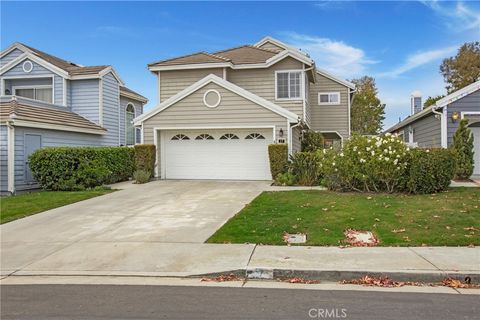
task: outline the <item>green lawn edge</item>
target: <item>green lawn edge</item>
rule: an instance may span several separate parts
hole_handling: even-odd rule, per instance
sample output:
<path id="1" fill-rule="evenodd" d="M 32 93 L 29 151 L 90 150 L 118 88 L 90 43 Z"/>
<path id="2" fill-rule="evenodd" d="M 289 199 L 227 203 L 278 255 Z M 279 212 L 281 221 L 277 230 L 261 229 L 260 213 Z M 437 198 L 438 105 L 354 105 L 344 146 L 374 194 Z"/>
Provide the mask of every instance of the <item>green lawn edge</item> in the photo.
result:
<path id="1" fill-rule="evenodd" d="M 344 233 L 345 229 L 369 230 L 374 232 L 380 240 L 379 246 L 459 246 L 480 245 L 480 188 L 450 188 L 446 192 L 423 195 L 349 193 L 315 190 L 301 191 L 270 191 L 262 193 L 243 209 L 230 219 L 206 241 L 210 243 L 251 243 L 267 245 L 285 245 L 281 235 L 285 233 L 307 233 L 307 246 L 344 246 Z"/>

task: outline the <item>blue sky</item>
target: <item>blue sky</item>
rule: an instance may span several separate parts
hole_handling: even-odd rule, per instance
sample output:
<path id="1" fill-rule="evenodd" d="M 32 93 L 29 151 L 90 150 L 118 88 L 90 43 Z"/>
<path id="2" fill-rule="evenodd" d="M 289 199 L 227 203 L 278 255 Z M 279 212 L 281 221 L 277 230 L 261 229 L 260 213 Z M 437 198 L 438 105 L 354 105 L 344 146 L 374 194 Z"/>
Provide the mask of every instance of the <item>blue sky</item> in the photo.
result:
<path id="1" fill-rule="evenodd" d="M 453 55 L 462 43 L 480 39 L 480 2 L 469 1 L 461 2 L 427 1 L 349 2 L 143 2 L 10 2 L 1 1 L 1 48 L 5 48 L 17 40 L 65 59 L 84 65 L 112 64 L 130 87 L 151 99 L 147 107 L 154 106 L 156 99 L 156 80 L 146 67 L 147 63 L 198 51 L 213 51 L 245 44 L 255 43 L 267 34 L 306 50 L 317 62 L 318 66 L 347 79 L 368 75 L 376 77 L 380 98 L 387 104 L 385 128 L 409 114 L 409 93 L 419 89 L 425 96 L 443 94 L 445 85 L 438 69 L 442 59 Z"/>

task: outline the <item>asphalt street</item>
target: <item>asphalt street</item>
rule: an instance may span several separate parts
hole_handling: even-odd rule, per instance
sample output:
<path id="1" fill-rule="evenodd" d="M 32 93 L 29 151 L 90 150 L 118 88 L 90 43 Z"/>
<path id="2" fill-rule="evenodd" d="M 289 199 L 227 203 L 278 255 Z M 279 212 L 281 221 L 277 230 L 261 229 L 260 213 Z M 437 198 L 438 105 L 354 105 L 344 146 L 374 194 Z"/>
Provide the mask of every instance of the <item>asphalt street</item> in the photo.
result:
<path id="1" fill-rule="evenodd" d="M 1 290 L 1 319 L 210 319 L 372 319 L 421 319 L 425 320 L 458 319 L 479 319 L 480 307 L 478 295 L 407 293 L 389 293 L 369 291 L 345 291 L 239 288 L 221 287 L 156 286 L 116 285 L 2 285 Z"/>

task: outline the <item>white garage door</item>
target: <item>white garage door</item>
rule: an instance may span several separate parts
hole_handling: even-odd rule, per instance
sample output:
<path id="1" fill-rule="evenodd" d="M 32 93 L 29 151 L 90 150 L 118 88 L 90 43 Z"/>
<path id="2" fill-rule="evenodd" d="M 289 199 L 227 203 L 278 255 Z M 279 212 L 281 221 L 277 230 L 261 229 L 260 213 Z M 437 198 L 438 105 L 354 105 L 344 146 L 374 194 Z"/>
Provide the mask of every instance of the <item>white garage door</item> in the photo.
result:
<path id="1" fill-rule="evenodd" d="M 172 130 L 161 132 L 163 150 L 161 150 L 163 163 L 162 168 L 164 175 L 167 179 L 218 179 L 241 180 L 271 180 L 268 153 L 268 145 L 273 142 L 272 129 L 214 129 L 216 130 L 207 129 L 203 130 Z"/>
<path id="2" fill-rule="evenodd" d="M 473 134 L 474 138 L 474 175 L 480 175 L 480 127 L 472 127 L 470 128 Z"/>

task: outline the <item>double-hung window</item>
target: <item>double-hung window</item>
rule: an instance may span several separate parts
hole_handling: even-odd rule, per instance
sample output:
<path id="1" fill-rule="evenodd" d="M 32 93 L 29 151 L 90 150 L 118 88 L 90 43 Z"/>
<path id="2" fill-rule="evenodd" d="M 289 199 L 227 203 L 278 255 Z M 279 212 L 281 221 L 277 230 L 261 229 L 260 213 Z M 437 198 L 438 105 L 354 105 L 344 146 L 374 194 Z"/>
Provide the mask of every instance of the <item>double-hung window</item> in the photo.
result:
<path id="1" fill-rule="evenodd" d="M 340 104 L 340 93 L 338 92 L 322 92 L 318 94 L 318 104 L 321 105 L 336 105 Z"/>
<path id="2" fill-rule="evenodd" d="M 276 71 L 276 99 L 301 99 L 302 95 L 302 71 Z"/>
<path id="3" fill-rule="evenodd" d="M 15 88 L 15 90 L 14 94 L 18 96 L 46 102 L 51 103 L 53 103 L 52 91 L 52 87 L 48 86 L 49 87 L 37 87 L 25 88 L 27 87 L 19 88 Z"/>

